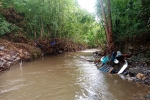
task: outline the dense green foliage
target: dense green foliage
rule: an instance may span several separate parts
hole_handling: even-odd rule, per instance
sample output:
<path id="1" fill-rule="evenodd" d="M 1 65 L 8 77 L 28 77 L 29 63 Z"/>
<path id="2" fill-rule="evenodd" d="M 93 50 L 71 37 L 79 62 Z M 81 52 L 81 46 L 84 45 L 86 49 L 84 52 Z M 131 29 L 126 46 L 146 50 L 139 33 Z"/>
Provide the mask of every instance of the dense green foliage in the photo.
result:
<path id="1" fill-rule="evenodd" d="M 95 15 L 88 12 L 80 8 L 76 0 L 0 0 L 2 4 L 1 8 L 5 8 L 12 7 L 19 13 L 21 13 L 24 17 L 24 24 L 21 28 L 27 33 L 29 37 L 35 40 L 39 39 L 52 38 L 67 38 L 76 42 L 79 42 L 88 44 L 91 46 L 95 46 L 99 45 L 104 44 L 106 43 L 106 39 L 104 25 L 102 18 L 101 9 L 99 0 L 97 0 L 96 4 L 97 10 L 97 16 L 96 16 L 98 20 L 95 21 Z M 111 0 L 111 8 L 113 31 L 113 35 L 114 41 L 122 41 L 122 40 L 127 38 L 129 39 L 142 33 L 150 32 L 149 28 L 150 24 L 150 0 Z M 9 33 L 14 30 L 16 26 L 6 20 L 5 20 L 4 16 L 1 15 L 0 20 L 0 34 L 2 35 L 8 33 Z M 108 13 L 106 6 L 107 8 L 107 0 L 103 0 L 105 4 L 104 5 L 106 13 L 106 17 Z"/>
<path id="2" fill-rule="evenodd" d="M 147 32 L 150 30 L 148 29 L 149 23 L 150 13 L 150 9 L 148 5 L 150 5 L 150 1 L 148 0 L 123 0 L 125 1 L 114 0 L 112 3 L 112 9 L 113 15 L 112 15 L 114 30 L 114 36 L 119 39 L 121 39 L 125 37 L 131 37 L 135 35 L 137 35 L 141 33 Z M 144 1 L 147 4 L 143 4 Z M 122 2 L 124 3 L 121 3 Z M 146 17 L 148 18 L 145 18 Z"/>
<path id="3" fill-rule="evenodd" d="M 25 22 L 26 22 L 24 28 L 23 26 L 23 30 L 27 32 L 31 38 L 35 39 L 54 38 L 67 38 L 72 40 L 76 42 L 86 43 L 92 46 L 93 46 L 97 45 L 95 41 L 96 37 L 98 39 L 95 34 L 99 28 L 96 24 L 94 15 L 80 8 L 76 0 L 0 0 L 3 4 L 3 7 L 14 7 L 17 12 L 25 14 L 24 18 Z"/>
<path id="4" fill-rule="evenodd" d="M 113 30 L 113 35 L 114 41 L 121 41 L 127 38 L 129 40 L 133 37 L 143 33 L 148 33 L 150 30 L 149 26 L 150 24 L 150 9 L 149 4 L 150 6 L 150 0 L 111 0 L 111 9 Z M 100 20 L 102 18 L 101 13 L 100 4 L 99 0 L 97 0 L 97 14 Z M 103 0 L 105 4 L 104 5 L 106 13 L 105 11 L 105 13 L 108 14 L 106 6 L 107 4 L 107 0 Z M 103 21 L 99 22 L 103 24 Z"/>
<path id="5" fill-rule="evenodd" d="M 15 26 L 5 20 L 5 17 L 4 19 L 1 15 L 0 18 L 0 35 L 5 35 L 3 34 L 9 33 L 14 30 L 17 29 L 17 26 Z"/>

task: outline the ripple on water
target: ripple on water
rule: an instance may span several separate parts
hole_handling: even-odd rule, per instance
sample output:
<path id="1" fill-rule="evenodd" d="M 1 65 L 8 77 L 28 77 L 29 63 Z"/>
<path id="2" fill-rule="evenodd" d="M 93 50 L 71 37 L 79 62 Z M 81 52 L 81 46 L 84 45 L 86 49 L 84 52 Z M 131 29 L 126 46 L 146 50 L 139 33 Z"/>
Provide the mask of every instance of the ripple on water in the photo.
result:
<path id="1" fill-rule="evenodd" d="M 133 84 L 130 83 L 125 80 L 123 80 L 118 76 L 109 75 L 101 72 L 97 69 L 93 62 L 89 62 L 84 60 L 81 60 L 79 57 L 65 56 L 63 54 L 55 57 L 47 57 L 41 60 L 40 60 L 26 64 L 25 63 L 21 70 L 16 68 L 16 69 L 9 71 L 8 72 L 3 74 L 3 77 L 0 77 L 0 80 L 2 80 L 0 84 L 0 89 L 2 92 L 0 93 L 0 97 L 4 100 L 129 100 L 133 95 L 134 94 L 143 92 L 143 87 L 140 86 L 138 87 Z M 83 55 L 78 52 L 73 53 L 79 55 Z M 90 59 L 90 57 L 85 56 L 85 58 Z"/>

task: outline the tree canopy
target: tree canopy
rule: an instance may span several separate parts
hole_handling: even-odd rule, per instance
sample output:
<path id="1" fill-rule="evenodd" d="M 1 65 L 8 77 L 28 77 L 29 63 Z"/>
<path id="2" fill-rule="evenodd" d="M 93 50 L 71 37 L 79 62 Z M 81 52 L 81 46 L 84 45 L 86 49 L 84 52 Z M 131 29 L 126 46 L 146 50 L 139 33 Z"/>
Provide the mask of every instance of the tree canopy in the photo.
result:
<path id="1" fill-rule="evenodd" d="M 26 32 L 27 32 L 30 38 L 37 40 L 37 39 L 52 38 L 68 38 L 76 42 L 80 42 L 92 45 L 94 46 L 95 45 L 95 41 L 94 43 L 96 37 L 94 35 L 97 29 L 97 25 L 95 22 L 95 15 L 90 13 L 85 10 L 81 9 L 76 0 L 0 0 L 0 2 L 2 2 L 3 7 L 13 7 L 16 11 L 24 16 L 23 26 L 18 26 L 21 28 Z"/>
<path id="2" fill-rule="evenodd" d="M 97 13 L 95 14 L 90 13 L 83 9 L 79 6 L 77 0 L 0 0 L 0 9 L 9 8 L 12 8 L 22 17 L 16 16 L 18 19 L 14 20 L 7 18 L 10 12 L 5 11 L 0 13 L 0 35 L 8 34 L 16 30 L 22 30 L 26 32 L 29 38 L 36 40 L 40 39 L 61 38 L 67 38 L 73 41 L 87 44 L 93 47 L 100 45 L 103 47 L 105 46 L 103 45 L 108 43 L 108 37 L 106 33 L 105 21 L 103 20 L 101 6 L 103 6 L 105 15 L 107 19 L 112 25 L 110 30 L 112 30 L 110 36 L 112 36 L 112 39 L 114 42 L 123 41 L 127 39 L 128 41 L 132 40 L 136 36 L 140 36 L 140 34 L 144 34 L 149 32 L 150 20 L 150 7 L 149 9 L 150 1 L 148 0 L 97 0 L 96 7 Z M 100 1 L 104 1 L 102 5 Z M 11 9 L 11 13 L 15 11 Z M 16 15 L 14 14 L 13 18 Z"/>
<path id="3" fill-rule="evenodd" d="M 148 0 L 110 0 L 111 9 L 109 13 L 108 8 L 109 3 L 108 2 L 109 0 L 97 0 L 96 6 L 97 8 L 97 14 L 99 19 L 101 19 L 100 22 L 100 24 L 104 25 L 104 21 L 102 16 L 101 3 L 100 1 L 104 1 L 103 2 L 102 6 L 103 5 L 105 10 L 104 11 L 106 15 L 106 18 L 108 18 L 110 12 L 111 12 L 112 28 L 112 35 L 114 42 L 125 43 L 120 41 L 122 41 L 133 42 L 138 40 L 134 38 L 140 37 L 142 41 L 147 40 L 147 36 L 150 36 L 146 34 L 148 34 L 150 30 L 149 26 L 150 16 L 150 7 L 147 5 L 150 5 L 150 1 Z M 141 38 L 141 34 L 143 34 L 142 36 Z"/>

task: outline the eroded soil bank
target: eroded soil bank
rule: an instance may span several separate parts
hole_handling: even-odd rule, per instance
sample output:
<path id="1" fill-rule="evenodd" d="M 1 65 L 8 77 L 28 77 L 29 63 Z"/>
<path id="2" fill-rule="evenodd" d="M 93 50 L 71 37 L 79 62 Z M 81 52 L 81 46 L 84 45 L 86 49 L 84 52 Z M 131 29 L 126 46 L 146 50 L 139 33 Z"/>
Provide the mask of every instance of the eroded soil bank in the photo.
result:
<path id="1" fill-rule="evenodd" d="M 41 40 L 35 41 L 29 40 L 20 32 L 19 34 L 9 35 L 3 37 L 3 39 L 0 39 L 0 71 L 3 71 L 10 68 L 10 66 L 11 66 L 17 63 L 20 63 L 20 65 L 25 61 L 33 61 L 31 60 L 37 59 L 45 55 L 54 55 L 61 54 L 65 52 L 74 52 L 79 50 L 83 50 L 86 49 L 86 45 L 78 44 L 75 43 L 66 39 L 57 39 L 45 40 Z"/>

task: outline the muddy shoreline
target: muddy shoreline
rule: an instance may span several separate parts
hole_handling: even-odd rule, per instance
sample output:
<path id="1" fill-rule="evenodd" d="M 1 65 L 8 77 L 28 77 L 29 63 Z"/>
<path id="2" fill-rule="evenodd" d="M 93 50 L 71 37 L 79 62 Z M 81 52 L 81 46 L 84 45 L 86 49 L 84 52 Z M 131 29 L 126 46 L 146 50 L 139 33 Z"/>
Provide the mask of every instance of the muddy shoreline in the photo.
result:
<path id="1" fill-rule="evenodd" d="M 126 61 L 127 59 L 128 65 L 128 66 L 124 72 L 120 75 L 122 79 L 123 78 L 125 80 L 131 81 L 133 82 L 142 84 L 147 86 L 150 87 L 150 65 L 149 63 L 150 59 L 145 57 L 145 55 L 143 54 L 140 54 L 133 56 L 129 58 L 125 58 Z M 100 55 L 95 55 L 95 53 L 93 53 L 94 58 L 97 59 L 101 59 L 102 56 Z M 97 62 L 96 64 L 95 62 L 95 66 L 97 66 L 98 70 L 101 66 L 100 67 L 101 63 L 102 62 Z M 117 65 L 116 67 L 116 63 L 115 65 L 114 63 L 112 67 L 115 69 L 118 69 L 120 67 L 122 67 Z"/>
<path id="2" fill-rule="evenodd" d="M 21 66 L 23 62 L 30 61 L 34 61 L 32 60 L 38 59 L 44 56 L 45 55 L 54 55 L 61 54 L 67 52 L 73 52 L 81 50 L 85 50 L 86 49 L 86 45 L 81 44 L 77 44 L 73 42 L 68 40 L 58 39 L 54 38 L 56 39 L 47 40 L 31 41 L 21 41 L 19 42 L 9 41 L 5 39 L 0 39 L 0 72 L 3 71 L 10 69 L 11 66 L 15 64 L 19 63 L 20 65 Z M 22 40 L 24 40 L 23 38 Z"/>

